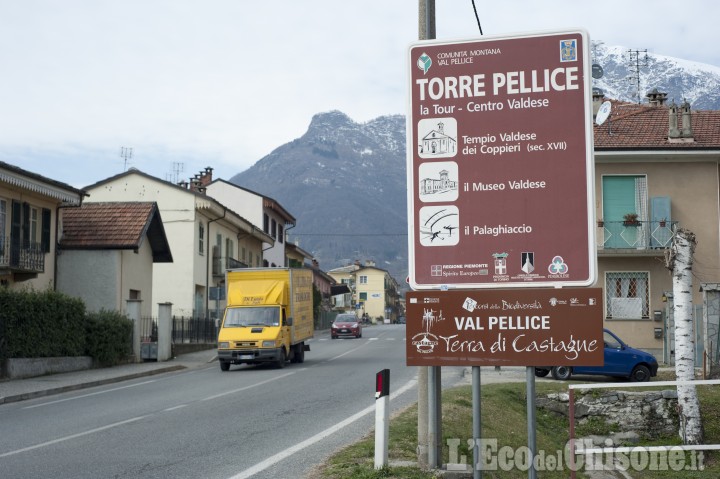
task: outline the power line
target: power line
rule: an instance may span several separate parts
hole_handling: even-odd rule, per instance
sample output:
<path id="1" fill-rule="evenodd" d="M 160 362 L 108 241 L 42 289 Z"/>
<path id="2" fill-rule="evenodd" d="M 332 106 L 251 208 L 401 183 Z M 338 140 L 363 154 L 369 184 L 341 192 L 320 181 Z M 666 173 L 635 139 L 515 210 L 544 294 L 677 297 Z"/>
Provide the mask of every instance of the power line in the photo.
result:
<path id="1" fill-rule="evenodd" d="M 374 237 L 379 236 L 407 236 L 407 233 L 292 233 L 292 236 L 326 236 L 347 237 L 370 236 Z"/>

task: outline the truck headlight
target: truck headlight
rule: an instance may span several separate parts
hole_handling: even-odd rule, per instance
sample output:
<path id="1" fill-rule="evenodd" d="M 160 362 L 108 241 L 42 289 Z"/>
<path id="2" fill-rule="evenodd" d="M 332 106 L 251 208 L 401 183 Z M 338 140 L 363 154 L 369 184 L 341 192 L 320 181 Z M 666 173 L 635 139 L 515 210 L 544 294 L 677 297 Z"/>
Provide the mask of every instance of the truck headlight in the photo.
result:
<path id="1" fill-rule="evenodd" d="M 229 347 L 229 342 L 219 342 L 218 345 L 218 349 L 228 349 Z"/>
<path id="2" fill-rule="evenodd" d="M 276 341 L 272 340 L 273 341 L 263 341 L 262 343 L 262 347 L 265 348 L 271 348 L 276 346 Z"/>

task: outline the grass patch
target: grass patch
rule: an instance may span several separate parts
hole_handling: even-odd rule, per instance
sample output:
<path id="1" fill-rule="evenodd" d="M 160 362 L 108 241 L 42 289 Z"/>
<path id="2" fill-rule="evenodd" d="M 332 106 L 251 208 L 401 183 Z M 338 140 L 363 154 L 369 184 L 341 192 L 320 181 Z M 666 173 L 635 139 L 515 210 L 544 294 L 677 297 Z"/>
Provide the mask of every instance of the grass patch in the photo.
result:
<path id="1" fill-rule="evenodd" d="M 430 479 L 437 477 L 433 471 L 425 471 L 416 466 L 401 461 L 415 462 L 417 441 L 417 406 L 413 405 L 393 418 L 390 425 L 389 450 L 390 466 L 380 470 L 374 470 L 374 433 L 336 453 L 316 472 L 323 479 Z M 525 383 L 482 385 L 482 439 L 495 441 L 492 448 L 496 454 L 527 447 Z M 472 437 L 472 393 L 470 385 L 443 391 L 443 417 L 442 421 L 443 451 L 443 464 L 449 461 L 448 439 L 457 443 L 457 462 L 464 456 L 467 463 L 472 462 L 472 451 L 467 441 Z M 548 466 L 555 467 L 557 452 L 565 448 L 568 437 L 569 424 L 566 416 L 538 408 L 536 412 L 537 429 L 536 434 L 538 451 L 550 451 L 544 458 Z M 720 443 L 720 388 L 709 386 L 698 386 L 707 444 Z M 689 479 L 699 477 L 720 477 L 720 462 L 717 454 L 706 454 L 703 459 L 705 471 L 689 470 L 662 470 L 628 471 L 629 477 L 642 479 L 661 478 Z M 483 471 L 483 478 L 523 479 L 528 476 L 527 470 L 508 470 Z M 535 389 L 538 397 L 554 392 L 567 392 L 567 382 L 538 382 Z M 587 426 L 588 431 L 577 430 L 581 434 L 601 433 L 616 429 L 600 421 Z M 697 463 L 697 453 L 678 453 L 674 464 L 692 465 Z M 539 477 L 551 479 L 569 478 L 569 469 L 538 472 Z M 642 445 L 664 445 L 679 443 L 679 438 L 643 443 Z M 628 464 L 642 464 L 646 458 L 628 457 Z M 589 477 L 579 472 L 577 478 Z"/>

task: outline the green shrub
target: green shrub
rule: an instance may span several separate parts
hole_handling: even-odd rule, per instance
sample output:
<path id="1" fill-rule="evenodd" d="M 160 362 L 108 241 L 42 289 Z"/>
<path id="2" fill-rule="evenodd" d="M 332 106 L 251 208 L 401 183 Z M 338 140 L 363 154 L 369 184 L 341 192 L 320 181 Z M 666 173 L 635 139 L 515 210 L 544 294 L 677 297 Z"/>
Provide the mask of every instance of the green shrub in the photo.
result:
<path id="1" fill-rule="evenodd" d="M 103 310 L 99 312 L 87 314 L 86 331 L 86 354 L 90 356 L 99 364 L 103 366 L 110 366 L 118 364 L 126 360 L 128 356 L 132 355 L 132 342 L 133 322 L 120 312 Z"/>
<path id="2" fill-rule="evenodd" d="M 3 286 L 0 290 L 0 331 L 2 339 L 0 343 L 0 358 L 52 357 L 67 356 L 80 356 L 84 354 L 85 346 L 85 306 L 82 301 L 52 290 L 39 291 L 29 290 L 12 290 Z"/>

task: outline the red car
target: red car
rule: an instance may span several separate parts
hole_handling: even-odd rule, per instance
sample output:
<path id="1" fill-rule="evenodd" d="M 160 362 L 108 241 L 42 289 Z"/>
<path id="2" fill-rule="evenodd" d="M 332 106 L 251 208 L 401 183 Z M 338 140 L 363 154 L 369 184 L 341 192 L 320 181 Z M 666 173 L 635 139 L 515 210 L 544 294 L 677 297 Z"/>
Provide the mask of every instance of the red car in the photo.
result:
<path id="1" fill-rule="evenodd" d="M 353 336 L 357 338 L 362 338 L 362 324 L 354 314 L 348 313 L 344 313 L 338 315 L 331 326 L 331 338 L 336 339 L 340 336 Z"/>

